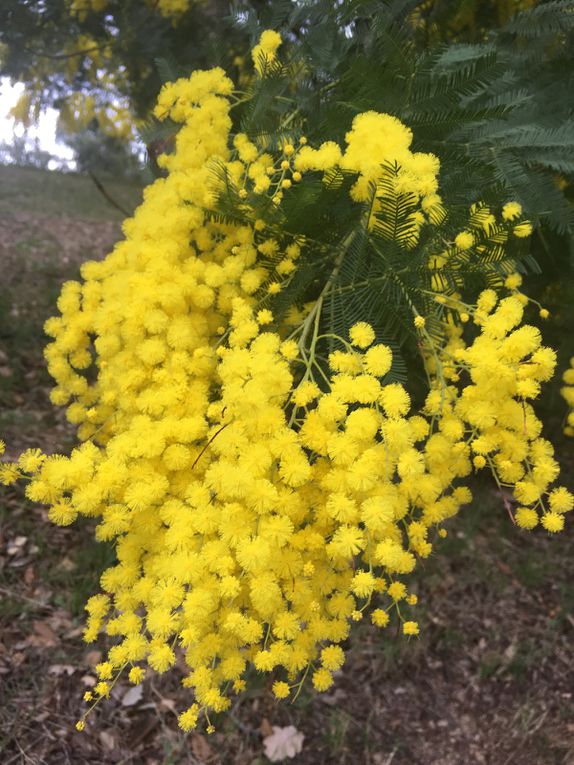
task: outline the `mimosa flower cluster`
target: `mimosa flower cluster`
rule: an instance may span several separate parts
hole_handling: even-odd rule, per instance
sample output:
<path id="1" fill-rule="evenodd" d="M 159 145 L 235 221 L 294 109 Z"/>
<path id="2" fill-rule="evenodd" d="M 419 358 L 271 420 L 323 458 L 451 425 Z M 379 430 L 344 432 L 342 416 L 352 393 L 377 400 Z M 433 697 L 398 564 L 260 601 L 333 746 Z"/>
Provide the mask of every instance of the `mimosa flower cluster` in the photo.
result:
<path id="1" fill-rule="evenodd" d="M 349 350 L 331 354 L 332 379 L 330 391 L 323 392 L 313 383 L 296 384 L 290 367 L 297 354 L 297 344 L 262 329 L 245 300 L 233 299 L 229 344 L 204 357 L 194 391 L 211 378 L 220 394 L 203 401 L 205 411 L 180 417 L 135 415 L 128 427 L 99 448 L 92 440 L 75 449 L 70 458 L 25 452 L 18 467 L 34 476 L 26 494 L 33 500 L 52 503 L 50 515 L 57 523 L 70 523 L 78 513 L 99 518 L 97 537 L 116 540 L 118 564 L 105 572 L 101 582 L 104 593 L 89 600 L 86 639 L 95 639 L 101 629 L 120 639 L 98 669 L 97 696 L 107 696 L 112 678 L 129 664 L 132 681 L 143 678 L 142 662 L 161 673 L 174 665 L 179 647 L 190 670 L 183 683 L 194 690 L 195 703 L 179 717 L 182 728 L 194 727 L 200 712 L 223 711 L 230 705 L 230 693 L 242 690 L 248 662 L 261 672 L 275 671 L 274 693 L 279 699 L 295 694 L 308 672 L 317 691 L 328 690 L 345 657 L 339 645 L 367 610 L 371 622 L 382 628 L 396 614 L 406 635 L 418 634 L 418 625 L 409 613 L 416 600 L 402 578 L 431 553 L 438 526 L 472 498 L 468 489 L 451 484 L 471 471 L 469 446 L 462 440 L 463 429 L 445 427 L 432 434 L 428 418 L 410 415 L 410 398 L 401 384 L 380 384 L 393 359 L 386 345 L 371 345 L 375 334 L 367 323 L 352 327 Z M 296 429 L 286 412 L 295 413 Z"/>
<path id="2" fill-rule="evenodd" d="M 553 350 L 542 345 L 540 332 L 536 327 L 521 324 L 524 311 L 524 301 L 514 294 L 500 300 L 494 290 L 485 290 L 479 297 L 477 303 L 464 318 L 481 331 L 469 347 L 464 343 L 462 328 L 451 326 L 445 330 L 449 338 L 442 351 L 441 373 L 445 376 L 441 382 L 435 378 L 435 387 L 427 398 L 425 413 L 438 419 L 441 430 L 445 425 L 464 431 L 475 471 L 489 467 L 499 487 L 511 490 L 518 507 L 513 512 L 514 521 L 522 528 L 531 529 L 540 523 L 549 532 L 561 531 L 564 525 L 564 514 L 573 508 L 573 496 L 563 487 L 552 488 L 559 472 L 552 445 L 541 437 L 542 425 L 530 403 L 540 394 L 541 385 L 553 376 L 557 357 Z M 427 363 L 432 374 L 436 368 L 436 359 L 430 356 Z"/>
<path id="3" fill-rule="evenodd" d="M 410 199 L 413 209 L 403 224 L 401 234 L 404 242 L 410 247 L 416 246 L 422 225 L 428 222 L 437 223 L 443 220 L 445 213 L 438 191 L 439 160 L 434 154 L 411 151 L 412 131 L 392 115 L 368 111 L 354 117 L 351 130 L 345 135 L 346 147 L 343 151 L 335 141 L 326 141 L 317 149 L 306 146 L 301 149 L 294 163 L 296 170 L 304 172 L 308 170 L 323 171 L 327 174 L 339 169 L 357 174 L 357 179 L 351 189 L 351 197 L 354 202 L 370 202 L 369 228 L 374 226 L 390 240 L 395 235 L 394 222 L 376 218 L 381 211 L 381 199 L 391 189 L 393 193 L 404 195 Z M 376 190 L 372 199 L 373 183 Z"/>
<path id="4" fill-rule="evenodd" d="M 415 317 L 432 385 L 423 413 L 413 413 L 406 388 L 386 381 L 393 355 L 368 322 L 356 322 L 328 355 L 328 369 L 316 380 L 308 341 L 317 342 L 321 302 L 294 308 L 287 320 L 275 325 L 271 299 L 290 282 L 306 244 L 304 238 L 271 233 L 262 219 L 250 215 L 257 200 L 266 196 L 276 208 L 305 173 L 345 171 L 357 174 L 348 204 L 367 204 L 368 227 L 386 227 L 377 210 L 389 190 L 412 195 L 415 206 L 407 239 L 415 247 L 421 226 L 445 217 L 437 186 L 438 161 L 433 155 L 410 152 L 412 133 L 393 116 L 368 112 L 355 117 L 343 148 L 330 140 L 313 149 L 302 135 L 264 149 L 243 133 L 231 135 L 233 84 L 219 68 L 164 86 L 155 114 L 181 124 L 174 153 L 159 158 L 168 175 L 146 189 L 143 204 L 124 225 L 125 238 L 104 261 L 84 263 L 81 282 L 66 282 L 58 301 L 59 317 L 48 320 L 46 359 L 55 382 L 52 403 L 65 406 L 82 442 L 68 457 L 30 450 L 0 470 L 4 484 L 28 475 L 27 497 L 50 506 L 50 519 L 65 526 L 81 515 L 97 519 L 96 538 L 114 541 L 118 561 L 101 578 L 101 592 L 88 600 L 85 639 L 92 642 L 102 631 L 114 641 L 87 701 L 105 698 L 124 669 L 137 684 L 149 666 L 158 673 L 186 665 L 182 684 L 190 689 L 190 705 L 178 718 L 185 730 L 228 708 L 232 694 L 243 691 L 248 667 L 273 674 L 276 698 L 294 698 L 308 675 L 315 690 L 326 691 L 344 662 L 343 646 L 354 622 L 367 618 L 380 629 L 395 619 L 406 636 L 419 634 L 413 611 L 417 599 L 405 579 L 445 531 L 440 525 L 472 499 L 463 479 L 488 464 L 502 486 L 510 486 L 520 507 L 513 513 L 519 526 L 559 531 L 573 500 L 568 490 L 552 487 L 559 470 L 530 403 L 554 369 L 555 359 L 534 327 L 522 326 L 522 301 L 487 290 L 468 311 L 479 335 L 467 346 L 461 330 L 445 321 L 445 345 L 435 350 L 423 316 Z M 222 172 L 241 202 L 245 223 L 221 223 L 212 215 L 222 188 Z M 253 53 L 259 75 L 273 62 L 280 40 L 268 31 Z M 461 252 L 472 247 L 468 232 L 453 245 Z"/>

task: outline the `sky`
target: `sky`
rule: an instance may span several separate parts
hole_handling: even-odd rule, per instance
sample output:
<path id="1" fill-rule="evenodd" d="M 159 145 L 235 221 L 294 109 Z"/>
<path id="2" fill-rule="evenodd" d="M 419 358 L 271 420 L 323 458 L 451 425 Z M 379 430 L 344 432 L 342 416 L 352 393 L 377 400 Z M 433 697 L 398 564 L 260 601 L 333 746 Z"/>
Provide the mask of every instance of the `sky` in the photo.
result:
<path id="1" fill-rule="evenodd" d="M 21 136 L 26 132 L 32 144 L 37 137 L 39 144 L 39 148 L 62 160 L 71 167 L 74 154 L 72 150 L 56 140 L 56 133 L 57 111 L 53 109 L 47 109 L 40 117 L 38 125 L 32 126 L 25 132 L 22 125 L 14 125 L 14 121 L 8 117 L 9 110 L 14 106 L 24 90 L 23 82 L 11 85 L 8 78 L 0 78 L 0 142 L 12 143 L 14 135 Z M 51 170 L 59 164 L 53 161 Z"/>

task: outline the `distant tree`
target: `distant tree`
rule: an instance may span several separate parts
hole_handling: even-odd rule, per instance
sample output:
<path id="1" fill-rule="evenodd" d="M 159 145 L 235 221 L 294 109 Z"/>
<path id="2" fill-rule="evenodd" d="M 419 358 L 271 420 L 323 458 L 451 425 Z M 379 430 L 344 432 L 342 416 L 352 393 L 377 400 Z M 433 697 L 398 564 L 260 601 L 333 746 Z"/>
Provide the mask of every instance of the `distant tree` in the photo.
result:
<path id="1" fill-rule="evenodd" d="M 293 0 L 72 0 L 11 0 L 0 4 L 0 74 L 26 83 L 26 91 L 13 112 L 24 123 L 34 121 L 43 107 L 49 105 L 59 110 L 62 129 L 69 134 L 90 128 L 125 141 L 133 139 L 141 122 L 147 118 L 164 79 L 190 74 L 190 70 L 220 64 L 240 81 L 247 58 L 245 54 L 254 38 L 254 18 L 262 28 L 283 28 L 296 38 L 302 36 L 315 21 L 316 2 L 299 3 Z M 505 23 L 514 12 L 540 4 L 533 0 L 414 0 L 371 2 L 367 0 L 340 0 L 326 5 L 354 16 L 360 30 L 360 18 L 368 26 L 374 6 L 387 7 L 390 14 L 399 13 L 410 26 L 414 43 L 420 49 L 454 39 L 460 42 L 482 42 L 493 27 Z"/>
<path id="2" fill-rule="evenodd" d="M 51 162 L 57 162 L 53 155 L 46 151 L 40 149 L 38 140 L 31 142 L 24 137 L 15 136 L 12 142 L 4 142 L 0 143 L 0 164 L 13 164 L 44 169 L 48 168 Z"/>
<path id="3" fill-rule="evenodd" d="M 14 109 L 14 116 L 25 124 L 33 121 L 47 105 L 60 110 L 60 128 L 68 133 L 91 129 L 126 141 L 135 138 L 137 122 L 146 118 L 163 81 L 155 61 L 162 59 L 173 61 L 186 72 L 218 61 L 228 65 L 242 45 L 240 31 L 230 32 L 227 22 L 228 4 L 220 0 L 148 0 L 41 0 L 13 0 L 0 4 L 0 74 L 25 83 L 26 91 Z"/>
<path id="4" fill-rule="evenodd" d="M 129 144 L 115 136 L 106 135 L 96 129 L 92 130 L 89 129 L 66 136 L 66 142 L 75 152 L 76 167 L 79 172 L 101 173 L 110 176 L 119 176 L 132 177 L 138 174 L 141 163 Z"/>

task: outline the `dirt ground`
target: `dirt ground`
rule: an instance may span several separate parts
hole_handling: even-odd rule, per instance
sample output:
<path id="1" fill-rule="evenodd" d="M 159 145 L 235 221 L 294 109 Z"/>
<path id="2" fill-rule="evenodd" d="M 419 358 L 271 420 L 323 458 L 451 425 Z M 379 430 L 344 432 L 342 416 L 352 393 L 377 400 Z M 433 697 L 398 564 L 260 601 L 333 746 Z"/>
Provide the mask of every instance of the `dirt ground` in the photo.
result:
<path id="1" fill-rule="evenodd" d="M 175 717 L 190 701 L 175 676 L 151 675 L 136 689 L 119 680 L 109 700 L 95 711 L 81 734 L 73 726 L 83 710 L 82 696 L 94 683 L 91 669 L 103 654 L 105 643 L 86 645 L 81 640 L 83 603 L 97 589 L 98 575 L 114 557 L 111 548 L 94 542 L 88 522 L 63 529 L 49 523 L 45 510 L 24 500 L 19 489 L 0 491 L 0 765 L 121 765 L 266 765 L 265 742 L 277 727 L 292 726 L 304 736 L 301 753 L 284 762 L 311 765 L 574 765 L 574 528 L 571 518 L 564 533 L 551 539 L 546 533 L 525 534 L 512 527 L 500 497 L 487 484 L 475 486 L 475 503 L 449 525 L 449 536 L 415 576 L 421 637 L 408 640 L 392 631 L 380 633 L 360 624 L 349 644 L 347 662 L 329 693 L 317 695 L 306 689 L 294 705 L 273 701 L 269 681 L 253 673 L 248 693 L 238 698 L 231 712 L 214 721 L 217 732 L 182 734 Z M 42 364 L 42 322 L 51 314 L 61 281 L 76 276 L 80 261 L 105 255 L 120 234 L 119 216 L 105 207 L 88 179 L 57 179 L 60 196 L 52 194 L 49 213 L 42 214 L 41 204 L 10 206 L 0 193 L 0 430 L 11 455 L 32 444 L 62 450 L 72 444 L 72 435 L 61 414 L 48 403 L 49 380 Z M 571 486 L 574 473 L 574 444 L 558 441 L 565 482 Z M 39 176 L 10 170 L 24 200 L 35 194 Z M 550 438 L 560 429 L 551 423 Z"/>

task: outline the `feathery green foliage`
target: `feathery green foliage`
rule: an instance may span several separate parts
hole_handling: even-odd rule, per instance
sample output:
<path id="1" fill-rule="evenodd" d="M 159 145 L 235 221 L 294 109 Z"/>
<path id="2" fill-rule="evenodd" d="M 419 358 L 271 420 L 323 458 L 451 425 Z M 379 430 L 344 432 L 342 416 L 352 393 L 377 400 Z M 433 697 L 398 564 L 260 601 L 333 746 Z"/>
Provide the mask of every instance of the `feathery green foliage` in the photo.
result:
<path id="1" fill-rule="evenodd" d="M 407 13 L 417 4 L 406 2 L 333 4 L 320 1 L 308 4 L 281 3 L 271 21 L 281 30 L 289 55 L 289 65 L 274 64 L 266 77 L 254 80 L 234 111 L 237 128 L 262 146 L 278 147 L 288 129 L 290 136 L 306 135 L 313 146 L 335 138 L 341 145 L 355 115 L 368 109 L 393 114 L 413 130 L 415 150 L 435 153 L 441 160 L 440 192 L 450 213 L 442 224 L 424 227 L 416 249 L 408 245 L 408 217 L 415 208 L 414 200 L 395 194 L 391 181 L 383 194 L 374 227 L 365 228 L 365 205 L 351 204 L 347 193 L 353 179 L 340 173 L 323 182 L 321 176 L 290 191 L 281 207 L 282 220 L 269 202 L 248 201 L 271 228 L 315 243 L 307 247 L 298 274 L 280 296 L 268 301 L 279 316 L 292 304 L 302 305 L 319 294 L 327 279 L 332 280 L 321 312 L 322 333 L 344 337 L 353 323 L 365 319 L 381 329 L 381 339 L 401 345 L 407 358 L 416 350 L 417 336 L 412 324 L 413 310 L 425 316 L 439 315 L 430 293 L 437 284 L 448 294 L 456 292 L 470 297 L 516 269 L 529 274 L 540 271 L 537 262 L 521 239 L 503 247 L 504 225 L 493 226 L 488 235 L 476 232 L 471 255 L 449 257 L 448 266 L 433 270 L 429 265 L 465 225 L 470 205 L 479 202 L 500 206 L 501 201 L 518 200 L 533 223 L 569 241 L 574 231 L 574 208 L 561 189 L 558 178 L 571 174 L 574 166 L 574 90 L 570 89 L 574 16 L 571 2 L 555 2 L 521 13 L 480 43 L 446 42 L 422 48 Z M 235 21 L 255 38 L 271 20 L 253 12 L 239 15 Z M 232 191 L 220 199 L 220 212 L 233 217 L 242 202 Z M 386 168 L 389 181 L 396 169 Z"/>

